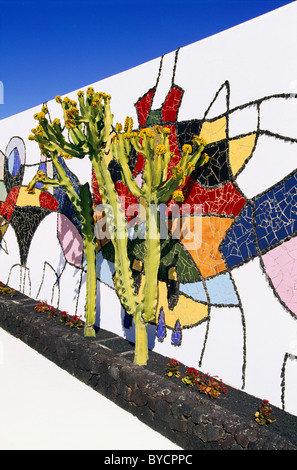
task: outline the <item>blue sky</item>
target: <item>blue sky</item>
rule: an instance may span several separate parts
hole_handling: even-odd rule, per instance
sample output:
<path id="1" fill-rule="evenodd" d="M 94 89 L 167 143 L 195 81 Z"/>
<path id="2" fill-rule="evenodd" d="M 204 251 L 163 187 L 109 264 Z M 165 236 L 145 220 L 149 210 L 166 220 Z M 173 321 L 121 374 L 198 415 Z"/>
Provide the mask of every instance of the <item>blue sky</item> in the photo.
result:
<path id="1" fill-rule="evenodd" d="M 4 93 L 4 103 L 0 103 L 0 120 L 54 98 L 57 94 L 61 95 L 131 68 L 226 29 L 293 2 L 288 0 L 137 0 L 116 1 L 112 0 L 54 0 L 50 1 L 30 0 L 0 0 L 0 87 L 2 82 Z"/>

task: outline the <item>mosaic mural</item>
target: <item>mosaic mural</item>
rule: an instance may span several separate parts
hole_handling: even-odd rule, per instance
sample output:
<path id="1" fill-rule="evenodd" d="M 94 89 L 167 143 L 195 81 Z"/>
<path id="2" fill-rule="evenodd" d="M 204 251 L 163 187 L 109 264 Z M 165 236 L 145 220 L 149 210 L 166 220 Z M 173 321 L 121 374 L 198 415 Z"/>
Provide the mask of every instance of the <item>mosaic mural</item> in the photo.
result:
<path id="1" fill-rule="evenodd" d="M 177 201 L 169 200 L 165 217 L 169 220 L 170 233 L 161 243 L 161 263 L 159 271 L 159 293 L 154 341 L 162 344 L 168 336 L 174 349 L 183 346 L 185 332 L 204 324 L 199 356 L 194 364 L 202 368 L 209 337 L 209 327 L 214 310 L 236 309 L 237 323 L 241 324 L 242 346 L 240 362 L 240 385 L 244 390 L 246 377 L 246 343 L 247 337 L 245 311 L 234 273 L 237 268 L 257 259 L 274 295 L 289 316 L 295 320 L 297 313 L 297 296 L 295 287 L 297 282 L 297 209 L 297 168 L 250 199 L 240 185 L 240 175 L 254 155 L 260 137 L 268 137 L 276 142 L 285 142 L 297 149 L 297 139 L 261 128 L 261 107 L 272 100 L 285 101 L 297 98 L 287 93 L 263 97 L 230 109 L 230 84 L 226 80 L 217 91 L 201 119 L 179 121 L 179 111 L 185 91 L 175 81 L 175 68 L 172 74 L 172 82 L 162 106 L 155 110 L 152 106 L 162 68 L 162 57 L 159 72 L 155 85 L 135 102 L 138 119 L 137 128 L 161 125 L 170 128 L 170 147 L 175 156 L 171 162 L 173 167 L 180 161 L 182 145 L 191 143 L 193 134 L 201 135 L 207 142 L 206 151 L 210 158 L 208 164 L 194 171 L 181 186 L 188 217 L 184 218 L 193 237 L 184 237 L 182 225 L 178 237 L 174 236 L 176 219 L 170 213 Z M 66 193 L 61 187 L 42 191 L 38 186 L 34 195 L 29 197 L 23 184 L 24 171 L 31 166 L 54 178 L 56 169 L 44 158 L 34 164 L 26 164 L 26 144 L 20 137 L 12 137 L 4 153 L 0 153 L 0 193 L 1 249 L 9 251 L 6 239 L 7 230 L 13 230 L 19 250 L 19 260 L 11 266 L 5 281 L 9 282 L 16 270 L 20 278 L 20 288 L 33 295 L 28 259 L 34 235 L 43 222 L 48 221 L 48 229 L 44 233 L 56 235 L 57 263 L 43 262 L 43 272 L 35 297 L 40 299 L 46 278 L 51 280 L 52 296 L 46 300 L 60 307 L 63 287 L 62 278 L 71 279 L 76 306 L 74 313 L 79 313 L 80 295 L 84 280 L 85 270 L 80 222 Z M 114 160 L 109 161 L 109 170 L 118 193 L 122 198 L 122 205 L 129 223 L 129 253 L 136 288 L 140 288 L 143 274 L 142 265 L 145 253 L 141 235 L 141 217 L 130 212 L 131 203 L 139 207 L 140 201 L 130 193 L 121 178 L 120 169 Z M 99 281 L 114 290 L 114 252 L 109 237 L 98 236 L 97 276 Z M 255 127 L 251 132 L 229 137 L 229 122 L 236 113 L 253 109 Z M 132 151 L 129 164 L 134 176 L 141 182 L 144 160 L 140 154 Z M 225 112 L 210 118 L 209 111 L 221 96 L 225 97 Z M 100 189 L 93 172 L 91 178 L 95 206 L 101 204 Z M 280 388 L 283 398 L 285 393 L 285 374 L 288 353 L 281 362 L 282 378 Z M 132 327 L 131 317 L 124 314 L 122 320 L 125 336 Z M 60 159 L 78 192 L 79 180 L 68 168 L 65 161 Z M 289 353 L 291 360 L 296 361 L 297 357 Z M 178 61 L 178 50 L 175 57 L 175 67 Z"/>

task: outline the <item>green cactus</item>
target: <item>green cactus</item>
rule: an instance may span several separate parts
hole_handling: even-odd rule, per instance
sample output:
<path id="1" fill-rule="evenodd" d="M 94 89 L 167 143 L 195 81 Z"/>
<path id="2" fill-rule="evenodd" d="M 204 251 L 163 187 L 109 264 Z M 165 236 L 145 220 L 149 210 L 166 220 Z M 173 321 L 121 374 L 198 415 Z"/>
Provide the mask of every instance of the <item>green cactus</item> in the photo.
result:
<path id="1" fill-rule="evenodd" d="M 120 124 L 116 124 L 116 134 L 112 140 L 110 148 L 113 157 L 120 166 L 123 180 L 131 193 L 138 197 L 143 203 L 145 211 L 145 249 L 144 264 L 145 280 L 142 297 L 138 304 L 134 319 L 136 335 L 135 362 L 141 365 L 146 364 L 148 359 L 146 325 L 150 322 L 155 321 L 158 298 L 158 274 L 160 263 L 161 250 L 160 239 L 160 221 L 159 204 L 167 202 L 172 195 L 174 201 L 183 201 L 183 193 L 177 188 L 184 183 L 186 177 L 190 175 L 193 170 L 207 162 L 208 156 L 202 153 L 207 142 L 195 135 L 193 141 L 197 148 L 193 153 L 191 145 L 184 145 L 181 160 L 177 166 L 171 168 L 171 176 L 168 180 L 168 169 L 172 155 L 170 150 L 169 141 L 170 128 L 155 126 L 154 131 L 149 128 L 143 129 L 139 132 L 132 132 L 133 120 L 127 116 L 123 132 Z M 145 158 L 142 188 L 138 186 L 133 177 L 128 164 L 132 147 Z"/>
<path id="2" fill-rule="evenodd" d="M 63 99 L 58 95 L 55 100 L 62 105 L 65 126 L 62 128 L 60 121 L 56 118 L 51 125 L 46 117 L 48 110 L 43 106 L 41 113 L 37 113 L 34 117 L 39 123 L 36 129 L 32 129 L 29 139 L 37 141 L 43 154 L 52 159 L 55 166 L 59 156 L 63 158 L 83 158 L 88 156 L 92 164 L 99 186 L 103 204 L 110 207 L 106 212 L 108 226 L 115 253 L 115 283 L 118 295 L 123 306 L 129 314 L 133 315 L 137 306 L 137 298 L 134 287 L 132 274 L 127 253 L 127 245 L 128 239 L 125 215 L 121 207 L 120 202 L 105 160 L 105 154 L 108 150 L 108 141 L 111 133 L 112 117 L 110 107 L 110 96 L 103 93 L 94 93 L 93 88 L 89 87 L 85 99 L 83 91 L 78 91 L 79 110 L 76 102 L 67 97 Z M 91 245 L 86 245 L 85 257 L 88 263 L 87 270 L 87 284 L 90 288 L 87 292 L 87 303 L 86 308 L 92 308 L 95 304 L 95 284 L 97 277 L 95 270 L 95 262 Z M 65 175 L 59 181 L 46 179 L 44 184 L 60 185 L 65 188 L 76 210 L 84 220 L 83 214 L 85 209 L 77 199 L 71 184 L 65 183 Z M 90 244 L 90 226 L 82 225 L 84 241 Z M 39 180 L 38 176 L 28 186 L 28 192 L 34 187 L 35 181 Z M 68 130 L 69 138 L 67 143 L 63 134 L 64 130 Z M 58 165 L 57 169 L 58 175 L 63 170 Z M 88 324 L 94 316 L 88 315 Z M 87 201 L 86 205 L 88 211 L 90 206 Z"/>
<path id="3" fill-rule="evenodd" d="M 95 255 L 90 194 L 86 186 L 81 187 L 80 198 L 78 198 L 58 158 L 83 158 L 87 156 L 91 162 L 99 185 L 102 201 L 106 208 L 106 217 L 109 231 L 114 249 L 115 265 L 115 287 L 120 300 L 127 313 L 133 316 L 135 327 L 135 355 L 134 362 L 140 365 L 146 365 L 148 357 L 147 324 L 155 320 L 158 297 L 158 272 L 160 264 L 160 223 L 159 204 L 167 202 L 171 196 L 177 201 L 183 201 L 183 194 L 178 188 L 192 171 L 206 162 L 208 157 L 203 152 L 205 142 L 196 135 L 193 140 L 197 148 L 193 153 L 190 145 L 184 145 L 181 160 L 177 166 L 171 168 L 171 176 L 168 178 L 171 155 L 169 144 L 169 129 L 156 126 L 154 132 L 150 129 L 143 129 L 138 132 L 132 132 L 133 120 L 127 117 L 123 133 L 122 126 L 117 124 L 114 132 L 112 132 L 112 116 L 110 108 L 110 96 L 103 93 L 96 93 L 90 86 L 85 97 L 82 91 L 78 92 L 79 110 L 76 102 L 66 98 L 56 97 L 56 101 L 60 103 L 63 109 L 65 127 L 61 126 L 60 121 L 55 119 L 51 125 L 46 117 L 47 108 L 43 107 L 41 112 L 34 116 L 40 123 L 29 138 L 38 142 L 43 154 L 51 158 L 57 168 L 58 180 L 47 179 L 44 175 L 37 175 L 35 182 L 41 179 L 45 184 L 60 185 L 64 187 L 82 221 L 85 255 L 87 263 L 87 305 L 91 308 L 86 314 L 88 327 L 94 320 L 96 289 Z M 120 166 L 123 180 L 130 192 L 142 201 L 145 212 L 145 254 L 144 259 L 145 282 L 141 299 L 135 290 L 128 252 L 128 239 L 127 222 L 105 158 L 109 151 Z M 132 147 L 145 158 L 145 166 L 143 176 L 143 184 L 140 188 L 133 177 L 129 167 L 129 158 Z M 62 133 L 68 129 L 69 137 L 68 142 Z M 28 186 L 29 193 L 34 187 L 34 180 Z"/>
<path id="4" fill-rule="evenodd" d="M 86 320 L 84 330 L 85 336 L 95 337 L 95 332 L 94 327 L 96 311 L 96 264 L 97 246 L 94 235 L 94 219 L 92 203 L 92 199 L 90 191 L 89 184 L 81 185 L 79 195 L 75 191 L 72 183 L 60 161 L 59 157 L 56 151 L 47 151 L 43 149 L 44 154 L 51 158 L 57 172 L 57 179 L 48 178 L 43 171 L 38 171 L 32 181 L 27 185 L 27 191 L 34 194 L 36 182 L 43 182 L 43 190 L 47 189 L 48 185 L 61 187 L 65 190 L 75 209 L 76 214 L 82 225 L 82 233 L 85 259 L 87 264 L 86 283 L 86 287 L 87 291 L 86 296 L 85 314 Z"/>

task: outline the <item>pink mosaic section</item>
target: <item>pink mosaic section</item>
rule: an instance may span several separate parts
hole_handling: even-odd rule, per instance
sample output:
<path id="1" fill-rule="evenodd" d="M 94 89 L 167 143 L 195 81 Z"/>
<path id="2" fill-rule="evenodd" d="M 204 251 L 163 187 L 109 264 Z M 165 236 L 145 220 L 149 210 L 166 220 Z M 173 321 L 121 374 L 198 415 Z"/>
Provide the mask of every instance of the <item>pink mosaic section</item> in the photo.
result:
<path id="1" fill-rule="evenodd" d="M 297 283 L 297 238 L 295 237 L 270 251 L 262 257 L 264 264 L 266 273 L 270 278 L 276 291 L 280 298 L 293 313 L 297 316 L 297 291 L 296 287 Z"/>
<path id="2" fill-rule="evenodd" d="M 71 264 L 78 267 L 82 267 L 83 249 L 83 241 L 81 236 L 76 228 L 68 218 L 62 214 L 58 214 L 58 237 L 66 260 Z"/>

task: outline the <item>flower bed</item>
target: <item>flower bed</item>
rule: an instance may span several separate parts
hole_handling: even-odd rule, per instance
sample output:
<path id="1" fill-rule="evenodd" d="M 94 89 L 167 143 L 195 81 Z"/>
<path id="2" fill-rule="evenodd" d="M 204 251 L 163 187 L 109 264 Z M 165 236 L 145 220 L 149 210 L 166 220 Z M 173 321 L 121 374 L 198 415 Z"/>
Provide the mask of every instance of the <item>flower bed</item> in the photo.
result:
<path id="1" fill-rule="evenodd" d="M 0 327 L 4 329 L 71 374 L 137 417 L 143 422 L 172 441 L 185 450 L 225 450 L 234 449 L 243 450 L 283 449 L 297 450 L 297 418 L 277 408 L 272 408 L 275 421 L 268 425 L 259 425 L 254 418 L 262 400 L 250 396 L 241 391 L 227 387 L 227 391 L 219 381 L 220 393 L 214 398 L 202 393 L 198 386 L 189 384 L 189 379 L 195 382 L 196 372 L 179 363 L 179 374 L 167 375 L 169 359 L 151 351 L 148 365 L 143 367 L 133 364 L 134 345 L 112 333 L 102 330 L 97 330 L 95 338 L 85 338 L 81 329 L 60 321 L 61 313 L 54 315 L 48 310 L 38 312 L 36 308 L 37 302 L 15 291 L 13 298 L 10 294 L 0 296 Z"/>

